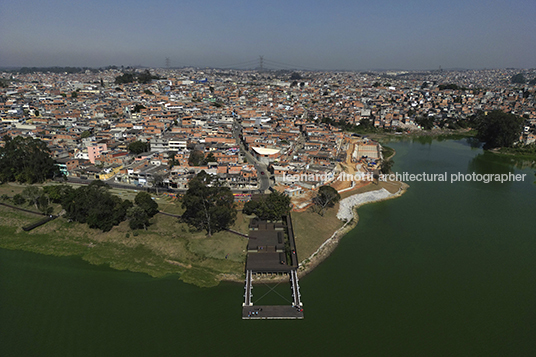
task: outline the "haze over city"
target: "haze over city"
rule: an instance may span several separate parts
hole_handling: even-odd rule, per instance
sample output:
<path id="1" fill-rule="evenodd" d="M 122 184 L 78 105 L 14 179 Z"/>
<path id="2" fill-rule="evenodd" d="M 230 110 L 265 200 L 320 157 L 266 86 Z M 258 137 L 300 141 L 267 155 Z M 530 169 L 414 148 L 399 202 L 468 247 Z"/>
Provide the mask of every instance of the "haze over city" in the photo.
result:
<path id="1" fill-rule="evenodd" d="M 536 4 L 533 0 L 493 1 L 426 1 L 422 0 L 404 1 L 279 1 L 168 1 L 164 0 L 108 1 L 53 0 L 49 1 L 21 0 L 0 3 L 0 66 L 79 66 L 96 67 L 112 65 L 163 67 L 168 64 L 172 67 L 189 66 L 235 68 L 254 68 L 259 66 L 259 56 L 266 58 L 265 67 L 273 69 L 352 70 L 383 69 L 405 69 L 410 70 L 447 68 L 536 68 L 536 23 L 534 19 Z"/>

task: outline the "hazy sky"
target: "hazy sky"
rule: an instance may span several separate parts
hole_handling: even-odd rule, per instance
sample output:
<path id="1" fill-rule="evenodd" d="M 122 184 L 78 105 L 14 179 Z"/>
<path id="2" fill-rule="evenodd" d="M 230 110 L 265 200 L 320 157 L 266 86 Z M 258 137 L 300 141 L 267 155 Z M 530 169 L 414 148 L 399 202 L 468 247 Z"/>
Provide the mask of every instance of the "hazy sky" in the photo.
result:
<path id="1" fill-rule="evenodd" d="M 203 66 L 225 67 L 241 64 L 253 69 L 260 55 L 264 56 L 266 68 L 344 69 L 351 70 L 381 69 L 492 68 L 536 68 L 536 0 L 376 0 L 372 1 L 258 0 L 149 0 L 0 0 L 0 66 L 77 66 L 138 65 L 164 67 L 168 57 L 171 66 Z"/>

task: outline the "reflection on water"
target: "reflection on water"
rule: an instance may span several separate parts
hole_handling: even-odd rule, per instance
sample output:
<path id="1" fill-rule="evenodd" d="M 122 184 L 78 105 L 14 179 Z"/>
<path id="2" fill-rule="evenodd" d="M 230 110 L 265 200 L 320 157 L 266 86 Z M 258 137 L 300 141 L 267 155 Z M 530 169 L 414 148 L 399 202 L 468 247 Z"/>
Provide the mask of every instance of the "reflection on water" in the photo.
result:
<path id="1" fill-rule="evenodd" d="M 512 162 L 509 158 L 505 158 L 486 151 L 483 152 L 483 153 L 476 155 L 473 159 L 469 161 L 468 166 L 468 173 L 474 172 L 477 174 L 504 174 L 513 173 L 515 166 L 515 162 Z"/>
<path id="2" fill-rule="evenodd" d="M 483 143 L 476 138 L 474 137 L 470 137 L 463 141 L 468 145 L 473 148 L 477 148 L 479 149 L 483 147 Z"/>

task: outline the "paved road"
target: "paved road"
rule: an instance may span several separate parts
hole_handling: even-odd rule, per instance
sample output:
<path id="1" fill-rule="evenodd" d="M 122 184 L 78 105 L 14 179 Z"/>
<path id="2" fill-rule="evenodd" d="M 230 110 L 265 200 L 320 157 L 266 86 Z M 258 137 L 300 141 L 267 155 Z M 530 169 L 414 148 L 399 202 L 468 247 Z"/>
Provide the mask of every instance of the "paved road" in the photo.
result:
<path id="1" fill-rule="evenodd" d="M 119 183 L 112 179 L 104 182 L 113 188 L 124 189 L 128 190 L 141 191 L 148 191 L 149 189 L 153 189 L 152 187 L 132 185 L 124 183 Z M 69 177 L 67 180 L 68 183 L 78 184 L 82 184 L 86 185 L 90 184 L 93 180 L 89 180 L 73 177 Z M 178 193 L 185 193 L 188 189 L 179 189 L 159 187 L 159 193 L 167 192 Z M 234 193 L 257 193 L 259 190 L 234 189 L 230 189 Z"/>
<path id="2" fill-rule="evenodd" d="M 261 163 L 257 161 L 249 151 L 245 149 L 245 148 L 239 137 L 239 128 L 240 124 L 235 121 L 233 124 L 233 134 L 236 140 L 249 163 L 252 163 L 255 167 L 257 171 L 260 184 L 259 191 L 263 192 L 271 187 L 271 174 L 267 169 L 267 165 Z M 264 175 L 260 174 L 264 171 Z"/>

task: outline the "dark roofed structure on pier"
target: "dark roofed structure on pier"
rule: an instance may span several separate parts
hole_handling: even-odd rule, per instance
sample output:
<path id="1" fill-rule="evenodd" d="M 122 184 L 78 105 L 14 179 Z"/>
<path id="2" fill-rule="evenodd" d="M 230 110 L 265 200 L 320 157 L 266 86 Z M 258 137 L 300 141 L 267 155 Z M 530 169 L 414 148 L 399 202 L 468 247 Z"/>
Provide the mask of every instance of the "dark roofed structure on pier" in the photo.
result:
<path id="1" fill-rule="evenodd" d="M 290 215 L 281 217 L 283 221 L 265 221 L 255 218 L 250 221 L 248 250 L 246 266 L 246 276 L 244 300 L 242 314 L 242 319 L 303 319 L 303 306 L 300 295 L 297 272 L 298 264 L 292 221 Z M 281 274 L 288 275 L 291 286 L 293 301 L 291 306 L 254 306 L 252 299 L 253 278 L 255 274 L 266 275 Z"/>
<path id="2" fill-rule="evenodd" d="M 248 256 L 246 265 L 246 269 L 252 271 L 252 273 L 288 273 L 292 268 L 287 262 L 285 247 L 285 234 L 287 227 L 281 222 L 276 222 L 264 221 L 257 219 L 252 219 L 250 223 L 248 250 Z"/>

